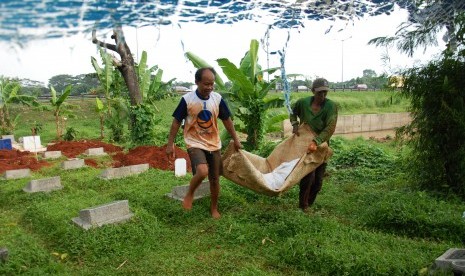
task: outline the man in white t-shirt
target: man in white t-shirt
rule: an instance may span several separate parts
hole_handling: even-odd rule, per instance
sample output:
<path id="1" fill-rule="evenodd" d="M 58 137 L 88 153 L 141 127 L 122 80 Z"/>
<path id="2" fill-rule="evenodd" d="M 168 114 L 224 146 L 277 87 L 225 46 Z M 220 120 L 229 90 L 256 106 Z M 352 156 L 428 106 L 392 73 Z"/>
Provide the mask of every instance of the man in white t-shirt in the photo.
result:
<path id="1" fill-rule="evenodd" d="M 213 68 L 199 68 L 195 74 L 195 82 L 197 86 L 197 90 L 186 94 L 182 97 L 178 105 L 173 114 L 174 118 L 171 127 L 166 152 L 169 156 L 174 158 L 174 140 L 182 121 L 185 120 L 184 129 L 184 138 L 192 165 L 193 177 L 190 182 L 188 191 L 183 201 L 182 205 L 184 209 L 190 210 L 192 207 L 194 192 L 207 176 L 210 182 L 211 202 L 211 214 L 213 218 L 220 218 L 220 214 L 218 210 L 219 184 L 219 177 L 222 171 L 221 152 L 221 143 L 218 125 L 218 118 L 222 120 L 225 127 L 233 139 L 236 150 L 243 148 L 236 134 L 229 109 L 219 93 L 213 91 L 216 73 Z"/>

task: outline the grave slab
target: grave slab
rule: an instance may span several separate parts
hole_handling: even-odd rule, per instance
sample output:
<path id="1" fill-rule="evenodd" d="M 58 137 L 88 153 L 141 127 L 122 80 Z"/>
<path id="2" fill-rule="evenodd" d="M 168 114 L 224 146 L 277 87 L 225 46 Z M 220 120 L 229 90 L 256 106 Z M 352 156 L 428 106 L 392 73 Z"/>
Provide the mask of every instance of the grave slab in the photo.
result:
<path id="1" fill-rule="evenodd" d="M 14 170 L 9 170 L 5 171 L 4 176 L 3 174 L 4 179 L 8 179 L 6 180 L 12 179 L 16 179 L 30 177 L 30 169 L 18 169 Z"/>
<path id="2" fill-rule="evenodd" d="M 74 159 L 70 159 L 62 162 L 62 169 L 67 170 L 76 169 L 81 168 L 85 166 L 84 159 L 81 159 L 78 158 Z"/>
<path id="3" fill-rule="evenodd" d="M 173 187 L 172 192 L 165 195 L 169 197 L 177 200 L 182 201 L 187 193 L 189 188 L 189 184 L 186 185 L 178 186 Z M 194 194 L 194 200 L 210 196 L 210 186 L 209 181 L 203 181 L 196 190 Z"/>
<path id="4" fill-rule="evenodd" d="M 79 217 L 73 218 L 72 221 L 79 226 L 87 230 L 94 227 L 99 227 L 107 224 L 111 224 L 120 223 L 129 220 L 133 215 L 129 209 L 128 200 L 119 200 L 106 204 L 84 209 L 79 212 Z"/>
<path id="5" fill-rule="evenodd" d="M 43 157 L 47 159 L 56 159 L 61 157 L 62 156 L 61 151 L 46 151 L 43 153 Z"/>
<path id="6" fill-rule="evenodd" d="M 23 188 L 23 191 L 30 193 L 39 192 L 48 192 L 56 190 L 62 189 L 61 181 L 60 176 L 55 176 L 57 177 L 46 178 L 34 180 L 31 180 L 26 187 Z"/>
<path id="7" fill-rule="evenodd" d="M 454 268 L 453 265 L 453 261 L 457 264 L 462 261 L 462 262 L 465 261 L 465 249 L 457 248 L 450 248 L 448 250 L 435 260 L 435 265 L 440 269 L 449 270 Z"/>
<path id="8" fill-rule="evenodd" d="M 0 262 L 5 263 L 7 261 L 8 257 L 8 249 L 6 248 L 0 248 Z"/>
<path id="9" fill-rule="evenodd" d="M 103 170 L 100 176 L 101 178 L 106 179 L 115 179 L 127 177 L 132 175 L 136 175 L 146 171 L 149 169 L 149 164 L 140 164 L 138 165 L 134 165 L 116 168 L 110 168 Z"/>
<path id="10" fill-rule="evenodd" d="M 102 147 L 98 147 L 100 148 L 90 148 L 86 150 L 85 151 L 85 155 L 90 156 L 99 156 L 106 155 L 108 154 L 104 152 L 104 148 Z"/>

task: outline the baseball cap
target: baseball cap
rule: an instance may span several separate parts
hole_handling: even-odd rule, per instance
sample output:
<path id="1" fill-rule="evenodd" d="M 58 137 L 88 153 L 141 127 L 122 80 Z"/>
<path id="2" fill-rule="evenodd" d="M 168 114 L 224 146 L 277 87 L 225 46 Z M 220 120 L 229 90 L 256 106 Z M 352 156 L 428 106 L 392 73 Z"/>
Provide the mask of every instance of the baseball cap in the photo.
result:
<path id="1" fill-rule="evenodd" d="M 326 79 L 322 78 L 318 78 L 314 80 L 312 84 L 312 88 L 315 92 L 324 91 L 329 91 L 329 83 Z"/>

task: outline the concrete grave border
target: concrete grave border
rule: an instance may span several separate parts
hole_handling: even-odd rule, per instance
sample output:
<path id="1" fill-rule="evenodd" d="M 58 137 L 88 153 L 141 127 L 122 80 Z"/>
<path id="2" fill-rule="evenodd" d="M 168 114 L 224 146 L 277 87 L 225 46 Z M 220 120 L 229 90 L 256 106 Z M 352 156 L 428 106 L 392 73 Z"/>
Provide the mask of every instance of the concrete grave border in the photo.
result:
<path id="1" fill-rule="evenodd" d="M 103 147 L 99 147 L 97 148 L 90 148 L 85 150 L 85 155 L 90 156 L 103 156 L 108 154 L 105 152 Z"/>
<path id="2" fill-rule="evenodd" d="M 109 168 L 102 171 L 99 177 L 106 180 L 124 178 L 130 176 L 139 174 L 148 170 L 149 169 L 149 165 L 150 164 L 147 163 L 143 164 L 133 165 L 116 168 Z"/>
<path id="3" fill-rule="evenodd" d="M 5 263 L 8 259 L 8 255 L 9 253 L 7 248 L 0 248 L 0 263 Z"/>
<path id="4" fill-rule="evenodd" d="M 62 169 L 67 170 L 76 169 L 80 168 L 85 167 L 85 164 L 84 159 L 74 158 L 75 159 L 70 159 L 63 161 L 61 165 Z"/>
<path id="5" fill-rule="evenodd" d="M 130 219 L 134 214 L 130 212 L 128 202 L 128 200 L 120 200 L 109 203 L 80 210 L 79 217 L 71 219 L 75 224 L 81 227 L 86 230 L 96 227 L 100 227 L 104 225 L 109 224 L 121 223 Z"/>
<path id="6" fill-rule="evenodd" d="M 31 193 L 40 192 L 49 192 L 62 189 L 63 187 L 61 184 L 61 180 L 60 176 L 56 176 L 56 177 L 45 178 L 41 179 L 31 180 L 23 190 L 25 192 Z"/>
<path id="7" fill-rule="evenodd" d="M 435 264 L 438 268 L 447 270 L 448 269 L 453 269 L 453 262 L 458 261 L 464 261 L 465 259 L 465 249 L 459 248 L 450 248 L 448 250 L 435 260 Z"/>
<path id="8" fill-rule="evenodd" d="M 61 151 L 47 151 L 43 152 L 43 158 L 48 159 L 56 159 L 61 157 L 62 155 Z"/>
<path id="9" fill-rule="evenodd" d="M 30 177 L 31 170 L 28 168 L 24 169 L 9 170 L 5 171 L 3 175 L 3 178 L 7 180 L 13 179 L 17 179 Z"/>
<path id="10" fill-rule="evenodd" d="M 173 187 L 171 192 L 166 194 L 167 197 L 177 200 L 182 201 L 187 192 L 189 188 L 189 184 L 185 185 L 177 186 Z M 210 196 L 210 186 L 209 181 L 203 181 L 196 190 L 194 194 L 194 200 L 195 200 Z"/>

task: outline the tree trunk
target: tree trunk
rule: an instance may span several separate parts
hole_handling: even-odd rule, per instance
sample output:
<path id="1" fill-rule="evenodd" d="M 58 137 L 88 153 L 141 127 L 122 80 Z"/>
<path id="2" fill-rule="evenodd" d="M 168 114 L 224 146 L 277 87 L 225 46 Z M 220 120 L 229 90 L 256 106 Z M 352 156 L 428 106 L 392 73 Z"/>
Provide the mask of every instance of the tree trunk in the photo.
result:
<path id="1" fill-rule="evenodd" d="M 14 132 L 13 122 L 11 122 L 9 111 L 8 107 L 5 104 L 4 109 L 4 113 L 5 119 L 7 130 L 7 134 L 13 134 Z"/>
<path id="2" fill-rule="evenodd" d="M 56 132 L 57 140 L 60 141 L 61 139 L 60 131 L 60 127 L 59 116 L 57 111 L 55 111 L 55 116 Z"/>
<path id="3" fill-rule="evenodd" d="M 115 66 L 122 74 L 129 92 L 130 100 L 132 106 L 142 103 L 142 97 L 137 76 L 135 69 L 135 65 L 134 60 L 129 47 L 126 43 L 122 27 L 115 27 L 113 30 L 113 35 L 110 37 L 115 40 L 115 44 L 111 44 L 99 41 L 96 37 L 96 30 L 93 30 L 92 35 L 92 42 L 100 46 L 118 53 L 120 57 L 121 61 L 114 61 Z"/>
<path id="4" fill-rule="evenodd" d="M 6 134 L 7 129 L 5 119 L 4 112 L 4 108 L 6 107 L 2 107 L 0 110 L 0 119 L 2 130 L 2 134 Z"/>
<path id="5" fill-rule="evenodd" d="M 100 137 L 103 141 L 104 137 L 104 114 L 102 113 L 100 113 L 100 131 L 101 133 Z"/>

